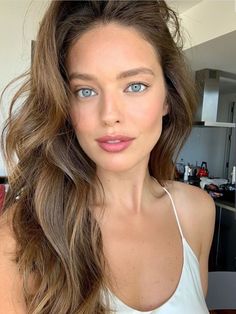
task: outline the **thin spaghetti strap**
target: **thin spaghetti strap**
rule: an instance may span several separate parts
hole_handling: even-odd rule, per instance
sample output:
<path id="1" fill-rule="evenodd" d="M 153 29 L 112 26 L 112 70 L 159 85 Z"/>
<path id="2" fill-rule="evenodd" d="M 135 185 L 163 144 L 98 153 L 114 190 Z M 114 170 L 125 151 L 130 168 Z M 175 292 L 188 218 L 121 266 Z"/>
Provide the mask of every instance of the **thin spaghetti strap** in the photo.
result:
<path id="1" fill-rule="evenodd" d="M 163 188 L 168 195 L 171 201 L 174 212 L 178 226 L 182 239 L 184 238 L 181 226 L 179 220 L 175 205 L 172 197 L 169 191 L 164 187 Z"/>

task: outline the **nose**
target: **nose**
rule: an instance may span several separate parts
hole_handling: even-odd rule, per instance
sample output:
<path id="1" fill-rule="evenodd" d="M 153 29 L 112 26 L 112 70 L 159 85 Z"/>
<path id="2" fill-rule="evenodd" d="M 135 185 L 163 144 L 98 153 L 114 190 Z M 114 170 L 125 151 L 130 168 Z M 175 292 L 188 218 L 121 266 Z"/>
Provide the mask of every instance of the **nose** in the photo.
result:
<path id="1" fill-rule="evenodd" d="M 112 126 L 116 124 L 121 122 L 122 118 L 121 102 L 118 98 L 118 96 L 113 93 L 106 94 L 105 93 L 101 99 L 100 110 L 100 117 L 102 124 L 110 126 Z"/>

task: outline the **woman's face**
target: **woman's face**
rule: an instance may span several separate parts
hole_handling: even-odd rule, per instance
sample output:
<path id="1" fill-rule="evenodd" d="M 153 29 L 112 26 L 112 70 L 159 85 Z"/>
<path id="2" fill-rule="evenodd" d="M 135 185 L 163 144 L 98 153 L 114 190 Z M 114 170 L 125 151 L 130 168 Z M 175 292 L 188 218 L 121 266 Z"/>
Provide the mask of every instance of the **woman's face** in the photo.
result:
<path id="1" fill-rule="evenodd" d="M 162 70 L 154 49 L 151 44 L 144 40 L 138 32 L 133 28 L 114 23 L 102 25 L 88 31 L 79 38 L 69 51 L 66 64 L 70 79 L 70 87 L 73 94 L 71 98 L 71 119 L 80 145 L 87 155 L 102 169 L 114 172 L 126 171 L 142 163 L 147 165 L 151 151 L 160 137 L 162 129 L 162 117 L 166 114 L 168 109 L 165 101 L 166 93 Z M 108 142 L 104 139 L 105 143 L 100 144 L 97 140 L 105 136 L 124 136 L 132 139 L 128 142 L 121 138 L 116 139 L 112 138 L 113 142 Z"/>

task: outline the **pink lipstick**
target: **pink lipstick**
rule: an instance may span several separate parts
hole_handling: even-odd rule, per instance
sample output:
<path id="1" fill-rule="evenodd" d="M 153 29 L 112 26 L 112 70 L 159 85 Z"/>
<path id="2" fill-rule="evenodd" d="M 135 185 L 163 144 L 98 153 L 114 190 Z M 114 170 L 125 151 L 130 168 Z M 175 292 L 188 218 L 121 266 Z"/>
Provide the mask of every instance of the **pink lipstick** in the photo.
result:
<path id="1" fill-rule="evenodd" d="M 115 135 L 117 136 L 106 136 L 96 139 L 100 147 L 104 150 L 108 152 L 120 152 L 127 148 L 132 142 L 134 138 L 132 138 L 120 135 Z"/>

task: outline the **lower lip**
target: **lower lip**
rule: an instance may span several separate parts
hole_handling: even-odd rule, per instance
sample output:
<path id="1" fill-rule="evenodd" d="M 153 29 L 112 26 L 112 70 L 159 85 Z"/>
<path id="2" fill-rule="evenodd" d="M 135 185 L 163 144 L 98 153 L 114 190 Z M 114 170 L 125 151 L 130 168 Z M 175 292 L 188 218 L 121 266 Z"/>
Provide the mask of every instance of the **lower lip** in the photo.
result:
<path id="1" fill-rule="evenodd" d="M 108 152 L 120 152 L 124 150 L 131 144 L 132 140 L 128 140 L 130 141 L 124 141 L 117 143 L 113 143 L 113 144 L 105 142 L 101 143 L 102 142 L 98 142 L 99 146 L 104 150 Z"/>

